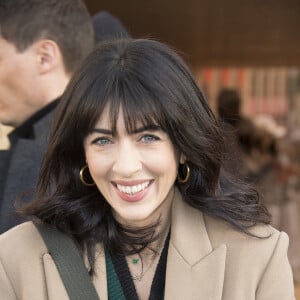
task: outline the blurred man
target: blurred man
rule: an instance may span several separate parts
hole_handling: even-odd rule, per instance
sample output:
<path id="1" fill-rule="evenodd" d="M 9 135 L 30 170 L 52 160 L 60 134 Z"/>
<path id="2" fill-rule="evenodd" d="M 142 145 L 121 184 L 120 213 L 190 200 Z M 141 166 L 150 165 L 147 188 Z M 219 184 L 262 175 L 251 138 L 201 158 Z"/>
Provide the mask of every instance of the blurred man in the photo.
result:
<path id="1" fill-rule="evenodd" d="M 45 151 L 52 113 L 72 74 L 94 46 L 93 30 L 90 16 L 81 0 L 0 0 L 0 123 L 12 126 L 16 129 L 9 134 L 10 146 L 9 150 L 0 152 L 0 233 L 21 222 L 14 212 L 14 203 L 17 198 L 22 197 L 27 201 L 31 200 L 37 180 L 41 161 Z"/>

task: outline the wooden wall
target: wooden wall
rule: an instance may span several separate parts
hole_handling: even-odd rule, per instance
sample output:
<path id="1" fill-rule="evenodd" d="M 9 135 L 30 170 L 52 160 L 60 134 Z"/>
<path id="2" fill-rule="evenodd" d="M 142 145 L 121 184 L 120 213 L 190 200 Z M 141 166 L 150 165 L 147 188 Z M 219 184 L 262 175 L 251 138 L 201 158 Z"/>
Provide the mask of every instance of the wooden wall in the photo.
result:
<path id="1" fill-rule="evenodd" d="M 194 65 L 207 66 L 300 66 L 300 0 L 294 0 L 176 0 L 132 0 L 128 1 L 116 0 L 84 0 L 92 14 L 100 10 L 106 10 L 118 17 L 126 26 L 134 37 L 148 36 L 156 38 L 168 43 L 185 53 L 185 58 Z"/>

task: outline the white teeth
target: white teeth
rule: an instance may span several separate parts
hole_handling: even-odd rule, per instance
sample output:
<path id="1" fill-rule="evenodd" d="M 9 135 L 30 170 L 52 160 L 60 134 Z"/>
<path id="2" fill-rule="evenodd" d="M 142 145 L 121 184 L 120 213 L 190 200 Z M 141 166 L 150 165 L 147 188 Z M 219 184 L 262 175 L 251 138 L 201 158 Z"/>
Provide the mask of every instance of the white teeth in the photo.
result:
<path id="1" fill-rule="evenodd" d="M 143 190 L 150 185 L 150 181 L 146 181 L 148 182 L 144 182 L 144 183 L 132 186 L 125 186 L 118 184 L 117 185 L 118 190 L 119 190 L 124 193 L 132 195 L 142 191 Z"/>

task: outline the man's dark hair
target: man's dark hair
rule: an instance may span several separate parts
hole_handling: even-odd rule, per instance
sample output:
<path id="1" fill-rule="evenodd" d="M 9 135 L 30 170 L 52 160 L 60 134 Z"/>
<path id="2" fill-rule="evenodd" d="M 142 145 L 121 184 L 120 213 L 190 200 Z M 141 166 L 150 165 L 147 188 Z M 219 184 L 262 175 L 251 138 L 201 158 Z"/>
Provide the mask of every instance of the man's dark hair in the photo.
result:
<path id="1" fill-rule="evenodd" d="M 66 71 L 72 73 L 80 62 L 86 57 L 93 47 L 93 30 L 90 16 L 85 6 L 81 0 L 0 0 L 0 33 L 3 38 L 15 45 L 18 51 L 22 52 L 36 41 L 43 38 L 55 41 L 61 50 Z"/>

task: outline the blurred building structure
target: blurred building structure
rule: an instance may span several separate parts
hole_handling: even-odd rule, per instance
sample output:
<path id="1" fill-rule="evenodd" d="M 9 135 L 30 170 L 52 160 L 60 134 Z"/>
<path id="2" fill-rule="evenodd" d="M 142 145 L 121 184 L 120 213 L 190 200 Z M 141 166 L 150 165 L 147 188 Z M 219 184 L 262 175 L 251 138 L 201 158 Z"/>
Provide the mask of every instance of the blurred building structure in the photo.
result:
<path id="1" fill-rule="evenodd" d="M 162 1 L 156 0 L 149 1 L 143 0 L 122 1 L 116 0 L 84 0 L 92 15 L 101 10 L 106 10 L 119 19 L 134 37 L 149 36 L 171 44 L 185 54 L 187 60 L 194 66 L 212 66 L 216 67 L 243 66 L 299 66 L 300 46 L 299 32 L 300 28 L 300 2 L 296 0 L 243 0 L 229 0 L 225 1 L 213 0 L 166 0 Z"/>

